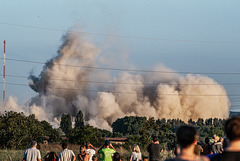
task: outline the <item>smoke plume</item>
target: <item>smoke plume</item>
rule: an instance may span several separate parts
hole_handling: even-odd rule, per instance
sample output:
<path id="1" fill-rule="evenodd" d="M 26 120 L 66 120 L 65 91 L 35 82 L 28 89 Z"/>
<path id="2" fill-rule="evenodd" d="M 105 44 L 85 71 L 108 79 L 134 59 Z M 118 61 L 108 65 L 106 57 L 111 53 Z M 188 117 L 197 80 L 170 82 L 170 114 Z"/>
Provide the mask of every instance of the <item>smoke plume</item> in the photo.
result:
<path id="1" fill-rule="evenodd" d="M 71 113 L 74 117 L 80 109 L 83 113 L 86 121 L 90 124 L 99 128 L 110 129 L 110 125 L 118 118 L 126 116 L 142 116 L 158 118 L 179 118 L 186 121 L 190 118 L 194 120 L 201 118 L 205 119 L 213 117 L 222 118 L 228 117 L 230 104 L 225 89 L 211 78 L 199 75 L 181 75 L 161 64 L 154 67 L 151 70 L 156 72 L 131 72 L 123 71 L 119 72 L 106 70 L 92 67 L 101 66 L 105 66 L 99 60 L 103 60 L 100 49 L 91 43 L 84 40 L 77 34 L 69 31 L 63 38 L 63 42 L 58 51 L 57 55 L 46 63 L 42 71 L 39 76 L 29 75 L 29 86 L 39 94 L 33 98 L 29 104 L 30 108 L 27 112 L 37 114 L 39 118 L 51 121 L 55 118 L 63 113 Z M 165 73 L 156 71 L 166 71 Z"/>

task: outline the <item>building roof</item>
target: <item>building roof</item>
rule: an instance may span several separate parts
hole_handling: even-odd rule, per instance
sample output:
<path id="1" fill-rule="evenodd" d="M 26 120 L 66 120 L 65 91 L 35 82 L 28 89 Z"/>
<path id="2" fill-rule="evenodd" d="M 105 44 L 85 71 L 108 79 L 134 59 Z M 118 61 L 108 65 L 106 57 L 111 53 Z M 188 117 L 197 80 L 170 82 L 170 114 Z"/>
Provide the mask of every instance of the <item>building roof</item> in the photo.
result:
<path id="1" fill-rule="evenodd" d="M 129 138 L 105 138 L 105 140 L 114 141 L 125 141 Z"/>

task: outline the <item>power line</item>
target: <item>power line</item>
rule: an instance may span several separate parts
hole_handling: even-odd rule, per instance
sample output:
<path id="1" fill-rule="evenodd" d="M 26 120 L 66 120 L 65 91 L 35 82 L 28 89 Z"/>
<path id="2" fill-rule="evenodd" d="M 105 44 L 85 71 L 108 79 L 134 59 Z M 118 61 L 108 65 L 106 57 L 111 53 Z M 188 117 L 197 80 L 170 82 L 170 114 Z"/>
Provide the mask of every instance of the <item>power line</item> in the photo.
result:
<path id="1" fill-rule="evenodd" d="M 141 83 L 133 82 L 135 83 L 125 82 L 120 82 L 104 81 L 99 81 L 83 80 L 74 80 L 60 79 L 54 78 L 50 80 L 53 81 L 62 81 L 66 82 L 70 81 L 71 82 L 88 83 L 105 84 L 111 84 L 116 85 L 114 84 L 129 85 L 133 85 L 137 86 L 141 85 L 142 87 L 142 85 L 147 86 L 157 86 L 161 84 L 174 85 L 181 85 L 188 86 L 186 85 L 199 86 L 205 86 L 203 85 L 210 86 L 221 86 L 225 85 L 223 86 L 230 85 L 240 85 L 240 83 L 229 83 L 213 84 L 208 84 L 204 83 L 206 84 L 198 83 L 200 84 L 187 83 L 189 84 L 185 83 L 171 83 L 159 82 L 155 84 L 149 83 L 150 84 L 146 83 Z M 21 78 L 28 79 L 29 77 L 17 75 L 4 75 L 7 77 Z M 1 74 L 0 74 L 1 77 L 3 75 Z"/>
<path id="2" fill-rule="evenodd" d="M 143 94 L 145 93 L 129 92 L 115 91 L 111 91 L 107 90 L 103 91 L 88 89 L 72 88 L 64 88 L 60 87 L 56 88 L 57 87 L 48 86 L 48 88 L 60 90 L 77 90 L 83 92 L 91 92 L 95 93 L 104 92 L 118 94 L 127 94 L 132 95 L 132 94 L 136 95 L 137 94 Z M 182 94 L 180 93 L 176 94 L 172 94 L 165 93 L 161 94 L 157 94 L 160 96 L 179 96 L 196 97 L 207 97 L 209 96 L 214 97 L 218 97 L 235 96 L 240 96 L 240 94 L 236 94 L 222 95 L 211 94 L 207 95 L 201 95 L 191 94 L 193 95 L 189 94 Z M 30 85 L 15 83 L 6 83 L 7 85 L 24 86 L 28 86 Z M 4 83 L 2 82 L 0 82 L 0 83 Z"/>
<path id="3" fill-rule="evenodd" d="M 230 102 L 239 102 L 240 100 L 240 99 L 238 100 L 230 100 Z"/>
<path id="4" fill-rule="evenodd" d="M 93 69 L 101 70 L 118 71 L 123 71 L 134 72 L 151 73 L 171 74 L 200 74 L 217 75 L 240 75 L 240 72 L 194 72 L 178 71 L 179 72 L 172 71 L 168 71 L 150 70 L 134 69 L 118 68 L 106 67 L 88 66 L 75 65 L 67 64 L 54 63 L 54 65 L 65 66 L 80 68 L 84 68 Z M 47 63 L 36 61 L 28 60 L 16 59 L 10 58 L 6 58 L 6 60 L 20 62 L 28 63 L 43 64 L 47 64 Z M 0 59 L 4 59 L 2 58 L 0 58 Z"/>
<path id="5" fill-rule="evenodd" d="M 233 107 L 240 107 L 240 105 L 233 105 L 235 106 L 230 106 Z"/>
<path id="6" fill-rule="evenodd" d="M 122 38 L 137 39 L 155 40 L 165 41 L 176 42 L 194 43 L 207 43 L 224 44 L 240 44 L 240 42 L 238 41 L 218 41 L 200 40 L 193 40 L 175 39 L 169 39 L 165 38 L 151 37 L 133 36 L 126 35 L 108 34 L 98 33 L 88 32 L 72 31 L 68 31 L 68 32 L 81 34 L 86 35 L 102 36 L 107 37 L 118 37 Z M 53 28 L 42 27 L 26 25 L 16 24 L 1 22 L 0 23 L 2 25 L 14 26 L 21 27 L 35 29 L 47 30 L 52 31 L 62 32 L 66 32 L 66 30 L 64 30 Z"/>

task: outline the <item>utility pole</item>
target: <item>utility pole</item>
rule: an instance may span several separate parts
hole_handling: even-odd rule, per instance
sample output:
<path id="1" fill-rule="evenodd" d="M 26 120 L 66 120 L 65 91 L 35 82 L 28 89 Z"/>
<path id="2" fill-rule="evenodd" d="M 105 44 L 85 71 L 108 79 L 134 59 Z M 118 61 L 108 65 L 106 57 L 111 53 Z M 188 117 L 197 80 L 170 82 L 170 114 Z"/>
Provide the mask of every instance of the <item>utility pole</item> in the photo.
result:
<path id="1" fill-rule="evenodd" d="M 3 103 L 5 100 L 5 60 L 6 46 L 6 42 L 4 39 L 4 53 L 3 66 Z"/>

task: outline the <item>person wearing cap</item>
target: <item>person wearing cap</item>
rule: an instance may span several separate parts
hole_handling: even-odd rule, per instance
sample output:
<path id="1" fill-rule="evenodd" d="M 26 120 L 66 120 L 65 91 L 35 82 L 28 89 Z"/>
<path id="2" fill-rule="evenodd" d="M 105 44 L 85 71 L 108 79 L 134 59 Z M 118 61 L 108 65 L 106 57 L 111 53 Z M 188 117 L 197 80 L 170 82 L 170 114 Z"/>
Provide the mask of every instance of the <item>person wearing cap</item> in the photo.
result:
<path id="1" fill-rule="evenodd" d="M 36 141 L 32 141 L 31 146 L 31 148 L 30 148 L 26 150 L 25 150 L 23 158 L 23 161 L 41 161 L 41 156 L 40 151 L 35 147 L 37 147 L 37 143 Z"/>
<path id="2" fill-rule="evenodd" d="M 109 140 L 106 140 L 105 143 L 98 151 L 99 154 L 102 154 L 102 161 L 112 161 L 112 153 L 113 155 L 116 151 L 116 150 L 112 145 Z"/>

